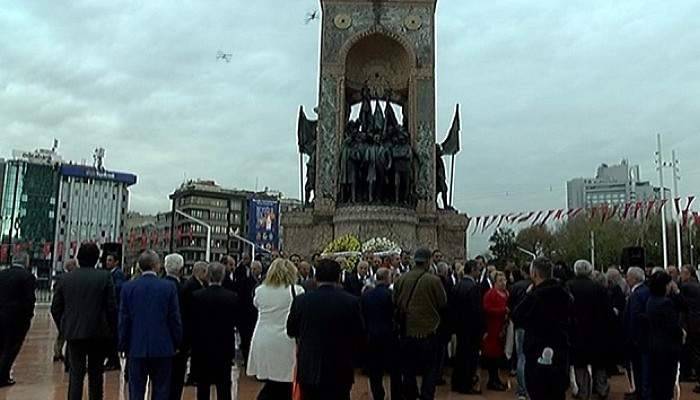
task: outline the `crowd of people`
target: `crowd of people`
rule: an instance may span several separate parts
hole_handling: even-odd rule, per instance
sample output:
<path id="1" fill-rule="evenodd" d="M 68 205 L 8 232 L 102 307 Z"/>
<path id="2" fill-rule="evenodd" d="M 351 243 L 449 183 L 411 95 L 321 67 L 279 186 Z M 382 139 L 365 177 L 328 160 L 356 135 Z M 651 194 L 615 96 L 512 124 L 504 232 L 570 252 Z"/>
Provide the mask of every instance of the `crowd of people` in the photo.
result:
<path id="1" fill-rule="evenodd" d="M 257 399 L 349 400 L 358 368 L 367 376 L 373 399 L 434 399 L 437 386 L 449 383 L 452 391 L 463 394 L 511 390 L 501 379 L 509 373 L 517 378 L 513 396 L 519 399 L 548 400 L 564 399 L 568 390 L 578 399 L 608 398 L 610 376 L 625 375 L 630 386 L 626 398 L 644 400 L 672 400 L 678 381 L 700 378 L 700 285 L 694 267 L 631 267 L 624 271 L 615 266 L 597 272 L 587 260 L 579 260 L 571 267 L 539 257 L 521 268 L 511 262 L 499 270 L 482 257 L 449 265 L 440 251 L 420 247 L 413 252 L 380 256 L 368 252 L 353 260 L 312 255 L 307 261 L 301 255 L 277 256 L 268 264 L 244 255 L 240 261 L 228 256 L 215 263 L 196 262 L 188 279 L 183 276 L 184 259 L 177 253 L 161 258 L 154 251 L 144 251 L 138 259 L 139 274 L 128 280 L 118 264 L 118 256 L 102 253 L 97 245 L 85 242 L 56 284 L 51 313 L 59 331 L 53 360 L 64 360 L 69 377 L 68 400 L 81 399 L 86 374 L 91 399 L 102 399 L 104 369 L 122 369 L 119 353 L 124 357 L 130 399 L 143 399 L 150 379 L 152 400 L 181 399 L 184 385 L 196 385 L 197 399 L 209 399 L 212 385 L 219 399 L 231 399 L 231 373 L 238 350 L 247 374 L 263 383 Z M 0 322 L 4 328 L 0 338 L 0 386 L 11 385 L 10 369 L 30 325 L 34 308 L 34 281 L 26 252 L 15 255 L 12 268 L 0 272 Z M 383 387 L 388 374 L 390 387 Z"/>

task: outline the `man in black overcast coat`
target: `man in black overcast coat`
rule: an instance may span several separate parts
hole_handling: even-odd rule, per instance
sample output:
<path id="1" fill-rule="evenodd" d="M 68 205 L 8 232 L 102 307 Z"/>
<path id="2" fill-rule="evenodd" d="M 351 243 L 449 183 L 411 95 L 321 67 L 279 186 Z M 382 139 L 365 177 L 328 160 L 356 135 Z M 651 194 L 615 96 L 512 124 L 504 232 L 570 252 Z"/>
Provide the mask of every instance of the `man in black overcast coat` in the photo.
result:
<path id="1" fill-rule="evenodd" d="M 301 386 L 305 400 L 349 400 L 354 379 L 353 358 L 354 350 L 359 347 L 364 337 L 364 328 L 359 299 L 338 287 L 341 270 L 340 266 L 336 261 L 324 259 L 319 262 L 316 272 L 316 278 L 318 282 L 318 289 L 295 298 L 287 321 L 287 334 L 298 340 L 297 371 L 297 379 Z"/>
<path id="2" fill-rule="evenodd" d="M 19 252 L 13 257 L 12 267 L 0 272 L 0 328 L 0 377 L 0 387 L 13 385 L 15 381 L 10 377 L 11 368 L 20 350 L 25 337 L 29 329 L 34 314 L 36 278 L 28 271 L 30 267 L 29 255 L 25 252 Z"/>
<path id="3" fill-rule="evenodd" d="M 80 267 L 67 275 L 57 289 L 51 307 L 51 313 L 68 345 L 70 362 L 70 377 L 68 393 L 68 400 L 82 400 L 83 384 L 86 372 L 88 376 L 90 399 L 101 399 L 103 394 L 103 362 L 112 345 L 117 329 L 117 305 L 112 277 L 109 271 L 95 268 L 100 252 L 95 243 L 86 243 L 80 246 L 77 258 Z"/>

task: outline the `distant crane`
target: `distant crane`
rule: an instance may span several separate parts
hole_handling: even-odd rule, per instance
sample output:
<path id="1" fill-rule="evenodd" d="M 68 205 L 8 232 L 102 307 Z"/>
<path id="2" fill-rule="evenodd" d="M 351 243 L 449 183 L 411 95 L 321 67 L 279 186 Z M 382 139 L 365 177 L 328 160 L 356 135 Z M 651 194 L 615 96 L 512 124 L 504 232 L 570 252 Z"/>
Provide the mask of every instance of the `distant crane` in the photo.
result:
<path id="1" fill-rule="evenodd" d="M 216 57 L 217 60 L 222 60 L 228 63 L 232 60 L 232 53 L 225 53 L 221 51 L 218 51 Z"/>

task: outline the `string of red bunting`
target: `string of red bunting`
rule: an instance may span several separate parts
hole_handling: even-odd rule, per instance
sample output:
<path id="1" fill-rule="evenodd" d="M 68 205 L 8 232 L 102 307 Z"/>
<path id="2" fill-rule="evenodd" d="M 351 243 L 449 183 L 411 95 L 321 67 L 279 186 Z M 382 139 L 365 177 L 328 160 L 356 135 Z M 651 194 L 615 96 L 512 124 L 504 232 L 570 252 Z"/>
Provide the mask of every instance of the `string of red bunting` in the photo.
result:
<path id="1" fill-rule="evenodd" d="M 532 226 L 548 224 L 548 222 L 559 221 L 576 217 L 583 213 L 591 220 L 598 218 L 604 223 L 615 218 L 622 221 L 629 220 L 645 219 L 660 213 L 669 200 L 649 200 L 626 203 L 621 205 L 600 204 L 589 208 L 555 209 L 525 212 L 514 212 L 503 214 L 471 217 L 468 222 L 468 229 L 472 229 L 471 234 L 484 233 L 490 229 L 497 229 L 501 227 L 528 224 Z M 679 197 L 672 200 L 676 215 L 681 216 L 684 227 L 690 222 L 700 227 L 700 213 L 690 210 L 696 196 L 689 196 L 685 198 Z"/>

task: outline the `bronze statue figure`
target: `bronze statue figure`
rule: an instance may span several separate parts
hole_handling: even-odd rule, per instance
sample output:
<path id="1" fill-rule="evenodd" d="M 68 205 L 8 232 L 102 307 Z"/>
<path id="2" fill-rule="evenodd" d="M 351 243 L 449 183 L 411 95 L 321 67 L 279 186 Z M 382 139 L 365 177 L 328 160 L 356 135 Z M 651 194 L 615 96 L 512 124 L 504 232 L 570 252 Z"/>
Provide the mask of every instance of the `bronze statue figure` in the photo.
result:
<path id="1" fill-rule="evenodd" d="M 435 157 L 436 161 L 436 197 L 442 197 L 443 209 L 452 209 L 447 200 L 448 190 L 446 180 L 446 171 L 444 162 L 442 158 L 443 154 L 442 147 L 438 144 L 435 145 L 436 151 Z"/>

